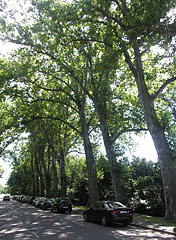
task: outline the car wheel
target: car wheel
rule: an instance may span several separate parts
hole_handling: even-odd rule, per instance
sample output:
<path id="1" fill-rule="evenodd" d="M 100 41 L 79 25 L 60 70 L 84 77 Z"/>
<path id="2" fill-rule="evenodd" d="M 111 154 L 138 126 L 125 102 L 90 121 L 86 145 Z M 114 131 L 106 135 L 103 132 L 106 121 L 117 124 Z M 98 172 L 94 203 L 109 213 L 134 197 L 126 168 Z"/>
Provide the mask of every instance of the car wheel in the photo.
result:
<path id="1" fill-rule="evenodd" d="M 89 219 L 87 213 L 85 213 L 84 216 L 84 220 L 87 222 L 89 222 Z"/>
<path id="2" fill-rule="evenodd" d="M 105 216 L 102 218 L 101 224 L 104 226 L 107 226 L 107 220 Z"/>

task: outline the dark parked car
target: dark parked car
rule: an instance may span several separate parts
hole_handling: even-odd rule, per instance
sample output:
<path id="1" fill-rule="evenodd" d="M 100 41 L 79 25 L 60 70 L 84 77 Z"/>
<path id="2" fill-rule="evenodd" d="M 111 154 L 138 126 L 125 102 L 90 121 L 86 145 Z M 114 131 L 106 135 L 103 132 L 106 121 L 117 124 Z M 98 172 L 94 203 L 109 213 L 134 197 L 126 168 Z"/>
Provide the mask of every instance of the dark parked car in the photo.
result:
<path id="1" fill-rule="evenodd" d="M 9 195 L 5 195 L 3 198 L 3 201 L 10 201 L 10 196 Z"/>
<path id="2" fill-rule="evenodd" d="M 67 197 L 59 197 L 61 198 L 57 198 L 55 199 L 53 204 L 52 205 L 51 211 L 54 212 L 52 211 L 60 212 L 64 212 L 68 211 L 70 214 L 72 210 L 72 205 L 71 200 Z"/>
<path id="3" fill-rule="evenodd" d="M 125 225 L 130 224 L 128 223 L 132 222 L 132 209 L 125 206 L 121 203 L 120 202 L 108 201 L 97 201 L 84 211 L 83 216 L 85 220 L 85 221 L 89 221 L 98 222 L 105 226 L 112 223 L 122 223 Z"/>
<path id="4" fill-rule="evenodd" d="M 53 202 L 54 204 L 54 199 L 52 198 L 48 198 L 50 199 L 45 199 L 41 202 L 40 207 L 42 210 L 51 209 Z"/>

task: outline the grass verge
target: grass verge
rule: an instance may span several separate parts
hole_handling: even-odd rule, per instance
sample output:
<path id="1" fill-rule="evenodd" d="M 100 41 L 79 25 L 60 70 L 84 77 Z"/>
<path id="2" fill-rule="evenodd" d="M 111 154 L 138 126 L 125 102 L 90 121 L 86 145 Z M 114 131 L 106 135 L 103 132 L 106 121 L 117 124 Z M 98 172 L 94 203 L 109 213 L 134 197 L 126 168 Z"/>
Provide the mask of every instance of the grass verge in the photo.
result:
<path id="1" fill-rule="evenodd" d="M 135 220 L 149 222 L 149 223 L 153 223 L 167 226 L 171 226 L 176 227 L 176 222 L 172 220 L 167 220 L 163 217 L 157 217 L 145 215 L 134 213 L 133 219 Z"/>

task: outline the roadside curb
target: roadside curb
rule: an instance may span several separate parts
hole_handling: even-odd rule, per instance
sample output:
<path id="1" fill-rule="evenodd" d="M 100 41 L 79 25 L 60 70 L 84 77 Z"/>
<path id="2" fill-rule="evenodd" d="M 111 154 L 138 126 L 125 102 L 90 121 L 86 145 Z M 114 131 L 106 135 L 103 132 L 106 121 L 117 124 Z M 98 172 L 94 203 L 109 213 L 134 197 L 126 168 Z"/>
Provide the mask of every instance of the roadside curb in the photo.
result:
<path id="1" fill-rule="evenodd" d="M 167 230 L 159 228 L 161 226 L 157 225 L 156 227 L 154 226 L 147 225 L 146 221 L 145 224 L 135 223 L 137 222 L 133 222 L 131 223 L 130 224 L 130 225 L 135 226 L 137 226 L 141 228 L 148 229 L 155 231 L 162 232 L 160 233 L 170 234 L 176 236 L 176 232 L 173 231 L 174 227 L 173 228 L 171 232 L 171 230 Z M 163 227 L 165 227 L 164 225 Z"/>

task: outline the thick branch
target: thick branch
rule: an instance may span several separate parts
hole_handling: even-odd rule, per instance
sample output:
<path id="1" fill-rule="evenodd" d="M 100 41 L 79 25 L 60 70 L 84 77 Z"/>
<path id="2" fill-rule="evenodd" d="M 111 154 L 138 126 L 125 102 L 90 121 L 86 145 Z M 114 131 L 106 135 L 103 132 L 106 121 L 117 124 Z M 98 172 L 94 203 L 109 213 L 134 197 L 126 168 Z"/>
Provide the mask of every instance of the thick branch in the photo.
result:
<path id="1" fill-rule="evenodd" d="M 36 99 L 32 101 L 30 101 L 30 104 L 41 101 L 42 102 L 46 101 L 45 102 L 59 103 L 64 105 L 65 106 L 69 107 L 75 111 L 77 113 L 79 113 L 77 109 L 76 109 L 71 105 L 59 100 L 55 99 L 46 99 L 38 98 L 40 99 Z"/>
<path id="2" fill-rule="evenodd" d="M 116 135 L 113 136 L 113 142 L 117 141 L 115 140 L 117 139 L 123 134 L 129 132 L 134 132 L 138 133 L 142 131 L 148 131 L 148 129 L 144 128 L 135 129 L 131 129 L 125 128 L 127 129 L 124 129 L 116 134 Z"/>
<path id="3" fill-rule="evenodd" d="M 175 81 L 176 79 L 176 77 L 173 77 L 167 80 L 166 81 L 158 90 L 159 91 L 157 91 L 150 96 L 153 98 L 154 101 L 158 96 L 159 98 L 159 96 L 162 92 L 167 86 L 169 84 Z"/>
<path id="4" fill-rule="evenodd" d="M 69 126 L 75 131 L 79 134 L 81 134 L 81 132 L 70 123 L 58 117 L 46 116 L 41 117 L 43 116 L 39 117 L 35 117 L 30 119 L 31 120 L 26 120 L 25 122 L 25 120 L 20 123 L 25 124 L 32 122 L 36 120 L 45 119 L 57 120 L 62 122 L 68 125 Z"/>

